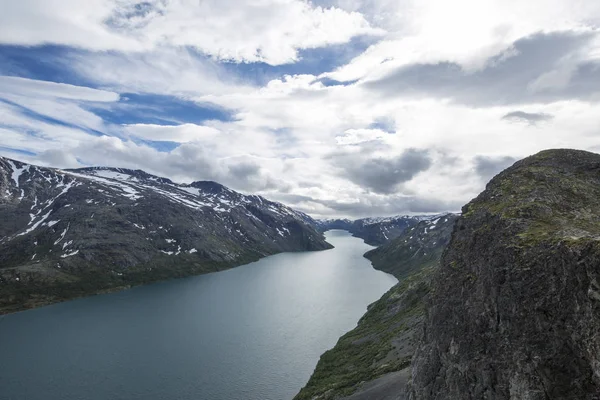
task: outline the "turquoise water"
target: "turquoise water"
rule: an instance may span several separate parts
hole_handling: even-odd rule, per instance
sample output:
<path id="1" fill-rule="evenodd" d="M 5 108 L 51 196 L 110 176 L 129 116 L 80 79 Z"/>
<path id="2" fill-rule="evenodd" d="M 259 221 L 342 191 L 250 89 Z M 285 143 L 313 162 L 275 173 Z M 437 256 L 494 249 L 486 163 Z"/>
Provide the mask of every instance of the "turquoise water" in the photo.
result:
<path id="1" fill-rule="evenodd" d="M 326 238 L 337 248 L 320 252 L 278 254 L 229 271 L 143 286 L 121 292 L 86 298 L 0 317 L 0 399 L 28 400 L 71 399 L 171 399 L 192 400 L 215 399 L 248 400 L 279 400 L 292 398 L 307 381 L 322 353 L 333 346 L 341 335 L 354 327 L 370 303 L 376 300 L 397 281 L 392 276 L 372 269 L 369 262 L 361 255 L 372 247 L 342 231 L 329 231 Z"/>

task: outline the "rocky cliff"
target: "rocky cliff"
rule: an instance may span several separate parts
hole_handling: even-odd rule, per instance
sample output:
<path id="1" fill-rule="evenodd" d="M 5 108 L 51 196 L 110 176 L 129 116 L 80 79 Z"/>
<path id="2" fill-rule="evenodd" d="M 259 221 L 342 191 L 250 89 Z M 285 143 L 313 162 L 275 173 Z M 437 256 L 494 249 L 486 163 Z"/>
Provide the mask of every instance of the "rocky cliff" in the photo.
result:
<path id="1" fill-rule="evenodd" d="M 592 400 L 600 397 L 600 155 L 576 150 L 550 150 L 520 161 L 494 178 L 479 196 L 463 208 L 463 217 L 459 220 L 434 282 L 428 307 L 423 339 L 413 359 L 411 400 L 467 399 L 510 400 Z"/>
<path id="2" fill-rule="evenodd" d="M 375 268 L 395 275 L 400 281 L 380 299 L 369 306 L 368 310 L 358 323 L 357 327 L 343 336 L 333 348 L 322 355 L 310 380 L 295 399 L 388 399 L 397 399 L 398 393 L 403 393 L 410 374 L 411 359 L 421 332 L 424 318 L 424 300 L 429 292 L 431 276 L 438 266 L 441 254 L 450 238 L 457 215 L 447 214 L 433 219 L 427 219 L 408 229 L 400 236 L 384 245 L 365 254 L 372 262 Z"/>
<path id="3" fill-rule="evenodd" d="M 84 295 L 162 279 L 216 271 L 250 262 L 265 256 L 285 251 L 321 250 L 331 247 L 315 228 L 316 222 L 307 215 L 261 197 L 243 195 L 214 182 L 205 181 L 184 185 L 140 171 L 112 168 L 91 168 L 75 170 L 61 170 L 39 167 L 0 157 L 0 313 L 13 311 Z"/>

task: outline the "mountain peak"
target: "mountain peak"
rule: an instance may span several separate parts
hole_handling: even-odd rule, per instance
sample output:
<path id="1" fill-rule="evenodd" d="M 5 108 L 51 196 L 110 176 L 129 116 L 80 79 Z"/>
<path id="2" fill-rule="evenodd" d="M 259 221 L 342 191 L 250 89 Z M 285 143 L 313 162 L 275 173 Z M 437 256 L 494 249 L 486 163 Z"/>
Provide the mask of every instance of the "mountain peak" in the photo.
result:
<path id="1" fill-rule="evenodd" d="M 95 167 L 66 170 L 38 167 L 8 159 L 0 159 L 0 220 L 5 221 L 0 226 L 0 313 L 27 308 L 83 295 L 162 279 L 216 271 L 247 263 L 268 255 L 286 251 L 317 250 L 331 247 L 317 230 L 313 219 L 282 204 L 268 201 L 260 197 L 243 195 L 214 182 L 197 182 L 192 185 L 183 185 L 141 171 L 121 168 Z"/>
<path id="2" fill-rule="evenodd" d="M 196 181 L 192 182 L 189 186 L 199 189 L 206 193 L 210 193 L 215 194 L 221 193 L 225 191 L 231 191 L 230 189 L 223 185 L 219 183 L 212 181 L 205 180 L 203 181 Z"/>

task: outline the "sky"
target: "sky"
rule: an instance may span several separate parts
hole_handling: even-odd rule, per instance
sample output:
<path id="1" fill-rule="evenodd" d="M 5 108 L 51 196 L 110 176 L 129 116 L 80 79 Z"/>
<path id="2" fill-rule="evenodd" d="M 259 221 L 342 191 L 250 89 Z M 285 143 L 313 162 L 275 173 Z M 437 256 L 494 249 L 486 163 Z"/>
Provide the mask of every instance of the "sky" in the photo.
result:
<path id="1" fill-rule="evenodd" d="M 108 166 L 140 169 L 184 183 L 199 180 L 214 180 L 241 192 L 260 194 L 318 217 L 360 217 L 457 211 L 483 189 L 490 178 L 517 160 L 547 148 L 576 148 L 600 153 L 600 1 L 590 0 L 322 0 L 310 2 L 298 0 L 0 0 L 0 155 L 40 165 L 62 168 Z"/>

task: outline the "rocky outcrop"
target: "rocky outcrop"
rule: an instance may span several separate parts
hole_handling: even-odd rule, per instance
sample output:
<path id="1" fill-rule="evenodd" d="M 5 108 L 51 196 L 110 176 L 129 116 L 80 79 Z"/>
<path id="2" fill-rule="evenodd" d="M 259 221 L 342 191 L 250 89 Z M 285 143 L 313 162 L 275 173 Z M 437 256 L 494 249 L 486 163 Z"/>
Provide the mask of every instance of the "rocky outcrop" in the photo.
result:
<path id="1" fill-rule="evenodd" d="M 399 237 L 364 255 L 372 261 L 374 268 L 394 274 L 400 281 L 380 299 L 369 306 L 368 310 L 358 323 L 357 327 L 343 336 L 333 348 L 322 355 L 306 387 L 297 395 L 296 399 L 329 399 L 370 400 L 399 399 L 398 394 L 403 393 L 410 374 L 411 359 L 421 333 L 424 316 L 425 299 L 429 292 L 432 273 L 437 269 L 442 251 L 449 241 L 456 215 L 449 214 L 422 221 Z"/>
<path id="2" fill-rule="evenodd" d="M 494 178 L 479 196 L 463 208 L 463 217 L 459 219 L 434 281 L 429 301 L 423 339 L 413 358 L 410 398 L 416 400 L 476 399 L 501 400 L 598 400 L 600 396 L 600 155 L 576 150 L 550 150 L 520 161 Z"/>
<path id="3" fill-rule="evenodd" d="M 74 170 L 43 168 L 0 157 L 0 313 L 14 311 L 75 297 L 162 279 L 216 271 L 254 261 L 265 256 L 285 251 L 321 250 L 331 247 L 316 229 L 316 222 L 307 215 L 261 197 L 243 195 L 214 182 L 195 182 L 189 185 L 183 185 L 137 170 L 110 168 L 90 168 Z"/>

